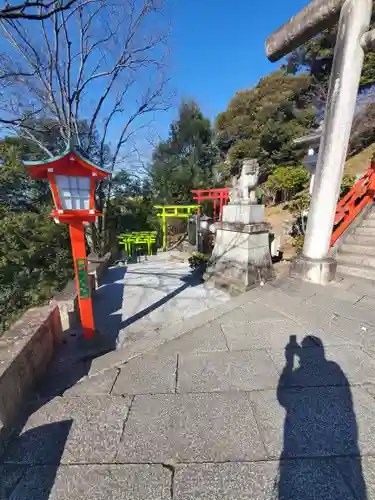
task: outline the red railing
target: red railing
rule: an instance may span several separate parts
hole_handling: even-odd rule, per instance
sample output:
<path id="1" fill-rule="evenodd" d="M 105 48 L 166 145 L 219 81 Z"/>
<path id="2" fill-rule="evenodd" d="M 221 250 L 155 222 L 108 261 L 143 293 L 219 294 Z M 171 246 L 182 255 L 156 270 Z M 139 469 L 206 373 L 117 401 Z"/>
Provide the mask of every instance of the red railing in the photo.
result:
<path id="1" fill-rule="evenodd" d="M 362 178 L 358 180 L 356 184 L 351 189 L 337 204 L 333 230 L 330 246 L 332 247 L 338 239 L 361 211 L 364 207 L 373 202 L 375 187 L 375 162 L 370 164 L 368 169 Z"/>

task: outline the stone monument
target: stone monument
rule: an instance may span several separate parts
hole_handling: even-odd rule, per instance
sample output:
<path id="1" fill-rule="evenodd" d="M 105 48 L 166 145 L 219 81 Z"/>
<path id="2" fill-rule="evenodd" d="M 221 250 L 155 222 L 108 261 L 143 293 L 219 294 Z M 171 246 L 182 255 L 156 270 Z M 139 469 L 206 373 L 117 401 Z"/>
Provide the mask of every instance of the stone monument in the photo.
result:
<path id="1" fill-rule="evenodd" d="M 217 228 L 215 246 L 204 277 L 207 283 L 228 288 L 232 292 L 244 292 L 257 282 L 268 280 L 272 275 L 272 262 L 269 247 L 269 225 L 264 220 L 264 205 L 257 205 L 255 189 L 258 183 L 259 175 L 259 163 L 253 159 L 244 159 L 239 178 L 233 176 L 229 204 L 223 208 L 222 222 L 216 224 Z"/>

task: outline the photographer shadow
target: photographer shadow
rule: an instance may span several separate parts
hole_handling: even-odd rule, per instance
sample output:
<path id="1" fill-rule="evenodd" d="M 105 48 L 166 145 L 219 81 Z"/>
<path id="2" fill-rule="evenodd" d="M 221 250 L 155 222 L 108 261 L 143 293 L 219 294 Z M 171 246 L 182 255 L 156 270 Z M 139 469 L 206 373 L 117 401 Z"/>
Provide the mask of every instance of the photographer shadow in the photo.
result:
<path id="1" fill-rule="evenodd" d="M 341 368 L 337 363 L 326 359 L 322 341 L 318 337 L 306 336 L 298 346 L 295 336 L 291 336 L 289 344 L 285 348 L 286 363 L 280 377 L 277 390 L 278 403 L 285 409 L 283 448 L 280 456 L 278 476 L 275 487 L 278 493 L 277 500 L 318 499 L 342 500 L 344 498 L 355 498 L 359 500 L 368 500 L 366 486 L 363 474 L 358 441 L 358 429 L 349 382 Z M 299 366 L 294 369 L 294 359 L 299 358 Z"/>

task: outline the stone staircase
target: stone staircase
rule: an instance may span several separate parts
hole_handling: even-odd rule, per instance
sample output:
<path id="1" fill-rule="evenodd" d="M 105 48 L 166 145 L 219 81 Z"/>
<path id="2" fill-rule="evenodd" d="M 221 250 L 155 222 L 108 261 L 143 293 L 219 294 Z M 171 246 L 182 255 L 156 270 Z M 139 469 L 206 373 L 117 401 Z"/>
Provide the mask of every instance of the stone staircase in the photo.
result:
<path id="1" fill-rule="evenodd" d="M 336 259 L 338 264 L 338 272 L 341 274 L 355 276 L 371 280 L 375 280 L 375 211 L 373 207 L 359 225 L 346 237 L 345 241 L 336 255 Z"/>

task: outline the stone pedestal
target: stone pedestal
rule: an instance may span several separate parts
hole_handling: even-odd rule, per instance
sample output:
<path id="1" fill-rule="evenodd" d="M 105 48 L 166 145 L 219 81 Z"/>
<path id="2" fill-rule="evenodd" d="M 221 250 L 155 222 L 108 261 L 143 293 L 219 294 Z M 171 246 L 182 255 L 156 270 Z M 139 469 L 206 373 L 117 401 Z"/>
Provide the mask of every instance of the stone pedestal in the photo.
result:
<path id="1" fill-rule="evenodd" d="M 243 203 L 225 205 L 223 212 L 223 220 L 217 227 L 215 246 L 204 277 L 208 284 L 227 288 L 231 292 L 244 292 L 258 282 L 268 280 L 272 275 L 272 262 L 269 247 L 269 225 L 264 220 L 264 206 Z"/>
<path id="2" fill-rule="evenodd" d="M 294 277 L 298 277 L 308 281 L 322 285 L 326 285 L 330 282 L 334 280 L 336 271 L 337 263 L 333 258 L 329 258 L 316 260 L 307 258 L 308 257 L 300 256 L 294 260 L 290 269 L 290 276 Z"/>

